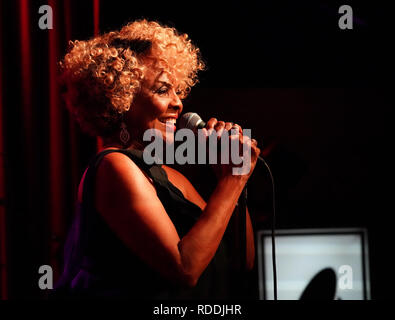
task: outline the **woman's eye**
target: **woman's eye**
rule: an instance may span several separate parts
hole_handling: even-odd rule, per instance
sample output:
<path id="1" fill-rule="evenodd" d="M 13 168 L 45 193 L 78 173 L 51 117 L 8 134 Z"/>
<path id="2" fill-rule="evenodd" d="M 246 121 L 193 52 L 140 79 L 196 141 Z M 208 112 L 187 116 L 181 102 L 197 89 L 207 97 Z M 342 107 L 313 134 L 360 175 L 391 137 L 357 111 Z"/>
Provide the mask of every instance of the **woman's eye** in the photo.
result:
<path id="1" fill-rule="evenodd" d="M 156 90 L 156 93 L 160 94 L 164 94 L 168 92 L 169 90 L 169 88 L 165 86 L 164 86 L 160 87 L 160 88 Z"/>

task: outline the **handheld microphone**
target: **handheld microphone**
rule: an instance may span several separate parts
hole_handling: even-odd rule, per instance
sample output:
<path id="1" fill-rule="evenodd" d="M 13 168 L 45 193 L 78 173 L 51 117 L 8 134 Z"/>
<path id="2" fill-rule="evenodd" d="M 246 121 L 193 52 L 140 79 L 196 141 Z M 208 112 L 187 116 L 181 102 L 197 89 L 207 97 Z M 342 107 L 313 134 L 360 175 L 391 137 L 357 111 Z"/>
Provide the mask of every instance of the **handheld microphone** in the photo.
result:
<path id="1" fill-rule="evenodd" d="M 179 124 L 180 129 L 185 128 L 189 129 L 195 132 L 199 129 L 201 129 L 205 128 L 206 124 L 197 113 L 190 112 L 183 114 L 181 118 Z"/>
<path id="2" fill-rule="evenodd" d="M 185 128 L 191 130 L 196 133 L 198 129 L 202 129 L 206 127 L 206 122 L 204 122 L 198 114 L 193 112 L 190 112 L 183 114 L 181 118 L 180 117 L 179 128 L 181 129 Z M 265 162 L 265 161 L 261 156 L 257 156 L 260 161 Z"/>

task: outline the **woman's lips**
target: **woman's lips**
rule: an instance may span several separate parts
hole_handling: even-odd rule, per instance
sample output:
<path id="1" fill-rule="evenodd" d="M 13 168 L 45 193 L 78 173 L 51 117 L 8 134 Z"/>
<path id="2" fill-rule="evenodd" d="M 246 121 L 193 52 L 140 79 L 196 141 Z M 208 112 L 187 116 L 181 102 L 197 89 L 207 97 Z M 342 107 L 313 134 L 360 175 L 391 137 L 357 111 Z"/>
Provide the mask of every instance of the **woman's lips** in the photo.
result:
<path id="1" fill-rule="evenodd" d="M 176 130 L 175 119 L 173 120 L 167 120 L 166 122 L 159 120 L 160 125 L 163 126 L 164 130 L 169 131 L 174 131 Z"/>
<path id="2" fill-rule="evenodd" d="M 159 118 L 158 120 L 163 123 L 170 122 L 172 122 L 174 124 L 176 123 L 176 119 L 178 118 L 172 117 L 162 117 L 164 118 Z"/>

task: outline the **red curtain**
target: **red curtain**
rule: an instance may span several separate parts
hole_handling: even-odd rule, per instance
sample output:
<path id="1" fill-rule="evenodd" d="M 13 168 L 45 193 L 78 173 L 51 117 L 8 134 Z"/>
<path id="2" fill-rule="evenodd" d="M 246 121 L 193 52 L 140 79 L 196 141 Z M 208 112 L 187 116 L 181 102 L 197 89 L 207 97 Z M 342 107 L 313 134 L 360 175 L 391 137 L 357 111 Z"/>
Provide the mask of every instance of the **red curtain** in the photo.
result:
<path id="1" fill-rule="evenodd" d="M 81 133 L 77 125 L 69 116 L 62 99 L 62 89 L 58 80 L 58 62 L 65 53 L 69 40 L 76 39 L 86 39 L 99 32 L 99 0 L 85 1 L 47 1 L 53 12 L 53 29 L 40 29 L 38 22 L 41 16 L 39 9 L 43 3 L 26 0 L 1 2 L 0 51 L 0 221 L 0 272 L 1 298 L 28 297 L 44 294 L 38 287 L 39 267 L 46 264 L 53 268 L 55 282 L 61 272 L 63 248 L 65 237 L 74 212 L 74 207 L 79 179 L 89 159 L 95 152 L 100 143 Z"/>
<path id="2" fill-rule="evenodd" d="M 2 24 L 0 24 L 0 299 L 7 299 L 7 280 L 6 257 L 6 227 L 5 212 L 4 201 L 5 197 L 4 164 L 3 156 L 4 152 L 4 148 L 3 137 L 1 133 L 3 132 L 3 99 L 2 95 L 3 91 L 3 73 L 2 69 L 3 61 L 3 55 Z"/>

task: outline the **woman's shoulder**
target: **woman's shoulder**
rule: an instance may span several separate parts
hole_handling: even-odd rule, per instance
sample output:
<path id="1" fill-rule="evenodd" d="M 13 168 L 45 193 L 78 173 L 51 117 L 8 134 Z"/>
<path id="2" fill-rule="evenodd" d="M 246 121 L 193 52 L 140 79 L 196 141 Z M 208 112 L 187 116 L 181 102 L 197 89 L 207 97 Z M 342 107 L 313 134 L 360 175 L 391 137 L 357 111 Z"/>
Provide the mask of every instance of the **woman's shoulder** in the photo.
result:
<path id="1" fill-rule="evenodd" d="M 111 151 L 108 153 L 104 153 L 101 161 L 100 162 L 100 166 L 99 164 L 98 169 L 102 167 L 110 167 L 114 169 L 121 170 L 129 169 L 134 168 L 132 169 L 137 169 L 137 165 L 135 163 L 132 158 L 125 153 L 120 150 L 115 150 L 109 149 L 111 150 L 103 150 L 106 151 Z"/>
<path id="2" fill-rule="evenodd" d="M 143 169 L 139 167 L 132 157 L 125 153 L 119 152 L 111 152 L 104 155 L 97 169 L 97 174 L 96 179 L 103 182 L 112 179 L 115 175 L 121 178 L 120 181 L 126 183 L 128 182 L 128 178 L 133 177 L 133 180 L 142 182 L 148 180 L 153 186 L 153 182 L 152 180 Z"/>
<path id="3" fill-rule="evenodd" d="M 113 179 L 117 178 L 119 188 L 122 188 L 122 185 L 127 183 L 129 179 L 127 178 L 133 176 L 134 181 L 148 180 L 152 186 L 153 182 L 152 180 L 134 161 L 127 153 L 119 152 L 121 150 L 113 149 L 104 149 L 95 156 L 100 157 L 100 162 L 94 164 L 96 167 L 96 185 L 105 185 Z M 87 173 L 89 166 L 85 171 L 81 179 L 78 189 L 78 201 L 82 203 L 82 196 Z M 114 150 L 111 152 L 103 152 L 108 150 Z"/>

